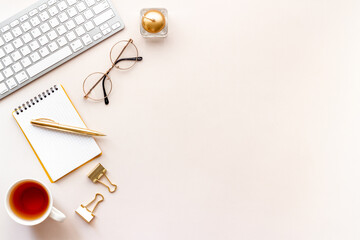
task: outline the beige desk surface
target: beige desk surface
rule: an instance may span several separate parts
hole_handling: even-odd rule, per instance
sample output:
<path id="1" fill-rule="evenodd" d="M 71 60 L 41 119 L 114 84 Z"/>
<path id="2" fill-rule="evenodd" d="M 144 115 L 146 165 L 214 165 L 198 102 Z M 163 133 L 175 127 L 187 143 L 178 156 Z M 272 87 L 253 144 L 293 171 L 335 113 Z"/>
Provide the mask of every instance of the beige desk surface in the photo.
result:
<path id="1" fill-rule="evenodd" d="M 270 239 L 279 240 L 360 239 L 360 231 L 360 2 L 355 0 L 303 1 L 287 0 L 191 1 L 191 0 L 113 1 L 126 25 L 126 29 L 0 102 L 0 157 L 1 161 L 0 202 L 0 239 L 72 239 L 181 240 Z M 50 183 L 11 115 L 14 107 L 55 83 L 62 83 L 88 126 L 109 134 L 98 141 L 104 152 L 103 156 L 54 184 Z M 8 217 L 3 206 L 3 198 L 7 188 L 13 181 L 26 177 L 36 178 L 46 182 L 53 193 L 56 206 L 68 216 L 63 225 L 49 220 L 33 228 L 18 225 Z M 83 78 L 93 70 L 103 71 L 109 64 L 108 51 L 115 41 L 133 37 L 144 59 L 133 71 L 113 73 L 114 90 L 109 107 L 84 101 L 81 94 Z M 139 35 L 139 12 L 142 7 L 162 6 L 168 9 L 170 21 L 168 38 L 160 41 L 147 41 Z M 118 191 L 111 195 L 100 185 L 92 184 L 85 175 L 99 161 L 108 169 L 108 175 L 118 186 Z M 95 220 L 89 226 L 73 212 L 80 204 L 89 200 L 97 192 L 104 193 L 105 201 L 97 208 Z M 28 5 L 28 0 L 3 1 L 0 10 L 3 19 Z"/>

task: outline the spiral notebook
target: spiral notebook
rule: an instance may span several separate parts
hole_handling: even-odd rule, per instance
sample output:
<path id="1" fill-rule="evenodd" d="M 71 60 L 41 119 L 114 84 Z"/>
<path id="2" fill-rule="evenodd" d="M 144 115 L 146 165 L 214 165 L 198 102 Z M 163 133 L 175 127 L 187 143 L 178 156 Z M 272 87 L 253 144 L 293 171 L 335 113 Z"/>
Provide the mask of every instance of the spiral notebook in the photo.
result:
<path id="1" fill-rule="evenodd" d="M 64 89 L 61 85 L 55 85 L 22 104 L 14 110 L 13 115 L 19 126 L 29 143 L 49 178 L 51 182 L 54 182 L 91 160 L 102 154 L 101 150 L 95 141 L 93 137 L 61 132 L 33 126 L 29 121 L 39 118 L 46 118 L 51 119 L 62 124 L 86 128 L 85 124 L 66 93 Z"/>

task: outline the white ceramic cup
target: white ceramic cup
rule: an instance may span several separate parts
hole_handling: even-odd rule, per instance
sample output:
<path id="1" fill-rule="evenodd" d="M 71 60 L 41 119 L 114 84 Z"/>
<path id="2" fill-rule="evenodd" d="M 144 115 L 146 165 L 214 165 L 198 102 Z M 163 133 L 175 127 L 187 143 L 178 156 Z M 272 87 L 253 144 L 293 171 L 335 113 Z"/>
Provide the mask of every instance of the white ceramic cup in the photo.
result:
<path id="1" fill-rule="evenodd" d="M 11 185 L 7 192 L 5 200 L 5 207 L 10 217 L 16 222 L 23 225 L 31 226 L 36 225 L 42 222 L 49 217 L 56 221 L 61 222 L 65 220 L 66 216 L 60 211 L 53 206 L 53 199 L 51 194 L 48 188 L 41 182 L 37 180 L 33 179 L 21 179 Z M 49 199 L 49 203 L 46 212 L 38 218 L 31 220 L 27 220 L 19 217 L 15 214 L 10 206 L 10 201 L 9 203 L 11 193 L 13 190 L 17 185 L 28 181 L 32 181 L 37 183 L 41 185 L 46 191 Z"/>

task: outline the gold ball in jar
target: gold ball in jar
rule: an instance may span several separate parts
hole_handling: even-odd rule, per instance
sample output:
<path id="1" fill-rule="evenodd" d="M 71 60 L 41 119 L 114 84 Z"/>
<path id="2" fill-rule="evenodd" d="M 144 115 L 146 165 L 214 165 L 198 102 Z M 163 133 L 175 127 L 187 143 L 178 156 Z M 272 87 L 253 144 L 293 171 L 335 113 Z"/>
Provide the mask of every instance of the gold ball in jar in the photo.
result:
<path id="1" fill-rule="evenodd" d="M 165 18 L 165 17 L 160 11 L 156 10 L 149 10 L 143 15 L 142 20 L 142 25 L 145 30 L 150 33 L 157 33 L 161 31 L 165 26 L 166 25 Z"/>

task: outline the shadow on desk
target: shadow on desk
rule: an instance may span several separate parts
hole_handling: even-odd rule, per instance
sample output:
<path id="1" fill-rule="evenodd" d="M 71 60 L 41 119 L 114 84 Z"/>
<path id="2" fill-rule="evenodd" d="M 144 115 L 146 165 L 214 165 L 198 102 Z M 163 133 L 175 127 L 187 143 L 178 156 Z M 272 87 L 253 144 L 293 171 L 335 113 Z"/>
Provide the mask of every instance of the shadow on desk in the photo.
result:
<path id="1" fill-rule="evenodd" d="M 57 222 L 49 218 L 42 223 L 38 225 L 32 227 L 31 231 L 34 238 L 35 239 L 43 240 L 56 239 L 65 239 L 69 240 L 74 239 L 81 239 L 74 224 L 68 219 L 67 219 L 62 223 Z"/>

